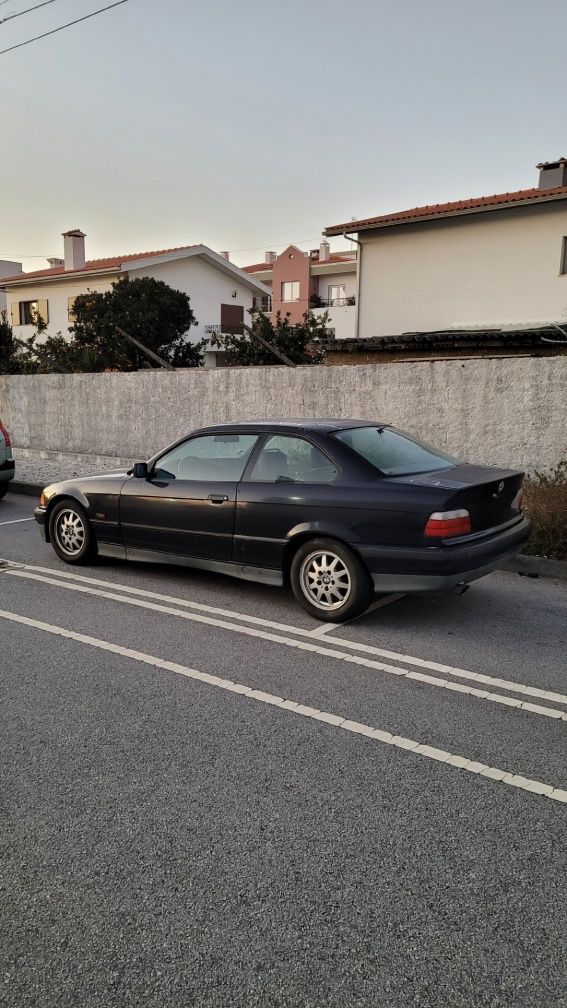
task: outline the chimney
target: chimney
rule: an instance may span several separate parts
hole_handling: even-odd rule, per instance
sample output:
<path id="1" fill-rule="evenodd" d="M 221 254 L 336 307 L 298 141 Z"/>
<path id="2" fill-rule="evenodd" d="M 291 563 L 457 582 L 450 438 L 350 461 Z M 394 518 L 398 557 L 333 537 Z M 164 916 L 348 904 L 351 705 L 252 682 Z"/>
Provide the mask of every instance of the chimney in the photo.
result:
<path id="1" fill-rule="evenodd" d="M 84 240 L 86 236 L 79 228 L 63 233 L 64 241 L 64 264 L 65 270 L 71 270 L 80 269 L 85 266 L 85 247 Z"/>
<path id="2" fill-rule="evenodd" d="M 55 268 L 64 266 L 64 259 L 59 258 L 55 257 L 47 258 L 50 268 Z"/>
<path id="3" fill-rule="evenodd" d="M 543 190 L 553 188 L 567 186 L 567 159 L 562 157 L 553 162 L 545 162 L 541 163 L 536 166 L 539 170 L 539 177 L 538 188 Z"/>
<path id="4" fill-rule="evenodd" d="M 221 257 L 228 261 L 229 261 L 229 251 L 222 251 L 219 253 Z"/>
<path id="5" fill-rule="evenodd" d="M 275 252 L 273 251 L 267 251 L 265 254 L 265 263 L 268 264 L 273 264 L 277 257 Z"/>
<path id="6" fill-rule="evenodd" d="M 330 245 L 328 241 L 324 241 L 320 243 L 319 252 L 319 261 L 322 262 L 330 260 Z"/>

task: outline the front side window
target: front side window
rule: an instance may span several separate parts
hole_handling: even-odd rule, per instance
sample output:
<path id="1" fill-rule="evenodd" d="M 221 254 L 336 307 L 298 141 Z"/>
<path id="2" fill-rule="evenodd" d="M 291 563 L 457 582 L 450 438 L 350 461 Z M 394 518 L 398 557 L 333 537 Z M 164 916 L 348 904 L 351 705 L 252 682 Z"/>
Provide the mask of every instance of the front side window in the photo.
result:
<path id="1" fill-rule="evenodd" d="M 257 458 L 249 480 L 256 482 L 281 483 L 302 483 L 325 484 L 333 482 L 338 474 L 338 470 L 322 451 L 303 438 L 293 436 L 275 435 L 268 438 Z"/>
<path id="2" fill-rule="evenodd" d="M 393 428 L 368 426 L 336 432 L 333 436 L 361 456 L 383 474 L 389 476 L 406 475 L 436 471 L 453 467 L 458 464 L 458 460 L 446 453 L 414 439 Z"/>
<path id="3" fill-rule="evenodd" d="M 216 482 L 221 481 L 236 482 L 240 479 L 258 436 L 254 434 L 220 433 L 195 437 L 184 442 L 158 459 L 152 473 L 152 479 L 163 480 L 189 480 L 207 482 Z"/>
<path id="4" fill-rule="evenodd" d="M 282 282 L 281 287 L 281 298 L 282 302 L 299 300 L 299 291 L 300 285 L 298 281 L 288 281 L 286 282 Z"/>

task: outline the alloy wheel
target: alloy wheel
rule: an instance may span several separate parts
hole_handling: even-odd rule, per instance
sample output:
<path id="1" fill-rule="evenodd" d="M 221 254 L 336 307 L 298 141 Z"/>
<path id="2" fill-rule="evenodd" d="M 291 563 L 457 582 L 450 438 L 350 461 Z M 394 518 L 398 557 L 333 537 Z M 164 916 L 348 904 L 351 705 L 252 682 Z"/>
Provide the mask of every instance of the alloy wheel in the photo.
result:
<path id="1" fill-rule="evenodd" d="M 308 555 L 302 563 L 300 573 L 300 582 L 303 593 L 311 604 L 322 610 L 328 611 L 340 608 L 345 605 L 351 595 L 352 587 L 351 575 L 347 566 L 340 556 L 330 551 L 317 551 Z"/>
<path id="2" fill-rule="evenodd" d="M 70 556 L 75 556 L 80 553 L 85 543 L 86 533 L 84 522 L 80 515 L 75 511 L 69 508 L 61 511 L 57 516 L 55 527 L 55 532 L 58 545 L 63 552 Z"/>

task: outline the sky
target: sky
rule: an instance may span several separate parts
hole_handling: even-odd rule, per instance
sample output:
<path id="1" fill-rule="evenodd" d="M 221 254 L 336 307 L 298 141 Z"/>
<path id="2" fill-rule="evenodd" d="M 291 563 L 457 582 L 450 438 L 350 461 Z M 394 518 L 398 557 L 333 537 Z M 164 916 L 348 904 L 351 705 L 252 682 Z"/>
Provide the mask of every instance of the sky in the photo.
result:
<path id="1" fill-rule="evenodd" d="M 420 205 L 536 186 L 536 163 L 567 155 L 564 46 L 567 35 L 567 2 L 561 0 L 420 0 L 205 0 L 129 0 L 116 8 L 52 36 L 0 55 L 0 258 L 23 261 L 25 270 L 43 268 L 47 256 L 62 256 L 62 232 L 79 226 L 86 234 L 87 258 L 198 243 L 229 252 L 238 265 L 263 261 L 265 249 L 279 251 L 292 242 L 306 249 L 316 247 L 326 225 Z M 43 8 L 0 24 L 0 50 L 103 7 L 112 0 L 55 0 Z M 0 19 L 34 5 L 39 0 L 0 0 Z"/>

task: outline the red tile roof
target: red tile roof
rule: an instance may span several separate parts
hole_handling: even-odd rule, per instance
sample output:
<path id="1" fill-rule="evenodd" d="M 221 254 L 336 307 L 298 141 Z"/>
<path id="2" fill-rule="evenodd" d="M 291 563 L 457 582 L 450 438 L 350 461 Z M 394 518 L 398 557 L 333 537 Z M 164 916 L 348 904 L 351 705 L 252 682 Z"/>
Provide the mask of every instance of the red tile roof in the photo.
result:
<path id="1" fill-rule="evenodd" d="M 324 265 L 327 263 L 354 262 L 354 257 L 338 253 L 331 253 L 328 260 L 313 259 L 312 261 L 313 265 Z M 273 263 L 267 263 L 265 262 L 242 267 L 243 271 L 250 273 L 268 271 L 273 268 Z"/>
<path id="2" fill-rule="evenodd" d="M 101 271 L 116 268 L 118 271 L 123 264 L 165 255 L 181 251 L 186 251 L 197 246 L 191 245 L 149 252 L 135 253 L 100 259 L 86 261 L 83 268 L 72 270 L 65 270 L 64 266 L 60 266 L 26 273 L 21 273 L 0 279 L 0 285 L 12 281 L 24 281 L 60 276 L 71 276 L 79 274 Z"/>
<path id="3" fill-rule="evenodd" d="M 369 228 L 400 224 L 410 221 L 418 221 L 487 209 L 496 209 L 514 205 L 520 205 L 538 201 L 542 202 L 559 198 L 567 198 L 567 186 L 543 190 L 536 188 L 439 204 L 423 206 L 355 221 L 351 220 L 343 224 L 331 226 L 325 229 L 325 234 L 329 236 L 356 232 Z"/>

